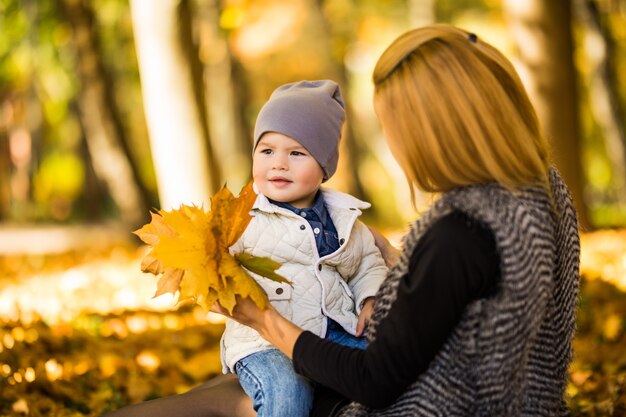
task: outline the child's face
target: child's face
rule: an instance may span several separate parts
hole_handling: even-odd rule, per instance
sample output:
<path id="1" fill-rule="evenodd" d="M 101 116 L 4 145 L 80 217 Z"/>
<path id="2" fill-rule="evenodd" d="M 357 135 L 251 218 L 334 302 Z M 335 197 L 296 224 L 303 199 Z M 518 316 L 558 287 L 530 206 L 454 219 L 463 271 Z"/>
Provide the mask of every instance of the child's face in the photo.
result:
<path id="1" fill-rule="evenodd" d="M 313 157 L 299 142 L 288 136 L 274 132 L 268 132 L 262 136 L 254 152 L 253 159 L 253 179 L 260 192 L 272 200 L 288 203 L 297 208 L 305 208 L 311 206 L 323 179 L 323 172 L 319 164 Z"/>

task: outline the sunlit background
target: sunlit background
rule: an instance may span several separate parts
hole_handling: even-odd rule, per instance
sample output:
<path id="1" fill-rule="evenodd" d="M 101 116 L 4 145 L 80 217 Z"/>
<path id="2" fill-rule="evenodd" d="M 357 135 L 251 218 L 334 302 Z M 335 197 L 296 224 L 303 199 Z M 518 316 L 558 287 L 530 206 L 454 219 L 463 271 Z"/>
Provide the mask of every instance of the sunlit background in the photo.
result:
<path id="1" fill-rule="evenodd" d="M 383 49 L 405 30 L 433 21 L 455 23 L 500 48 L 519 70 L 553 148 L 553 158 L 573 192 L 583 229 L 582 286 L 574 360 L 566 398 L 574 415 L 626 415 L 626 181 L 626 0 L 617 0 L 129 0 L 0 0 L 0 416 L 96 416 L 130 403 L 184 391 L 220 372 L 218 341 L 224 324 L 198 307 L 176 305 L 176 299 L 166 295 L 153 299 L 157 280 L 139 271 L 139 263 L 146 250 L 131 232 L 149 220 L 149 209 L 172 209 L 183 203 L 207 204 L 208 197 L 225 184 L 236 193 L 250 178 L 251 133 L 258 110 L 277 85 L 301 79 L 335 79 L 347 100 L 348 120 L 343 136 L 339 169 L 328 185 L 374 203 L 364 218 L 398 243 L 409 222 L 426 209 L 432 198 L 420 195 L 413 209 L 403 175 L 387 149 L 372 108 L 372 68 Z"/>

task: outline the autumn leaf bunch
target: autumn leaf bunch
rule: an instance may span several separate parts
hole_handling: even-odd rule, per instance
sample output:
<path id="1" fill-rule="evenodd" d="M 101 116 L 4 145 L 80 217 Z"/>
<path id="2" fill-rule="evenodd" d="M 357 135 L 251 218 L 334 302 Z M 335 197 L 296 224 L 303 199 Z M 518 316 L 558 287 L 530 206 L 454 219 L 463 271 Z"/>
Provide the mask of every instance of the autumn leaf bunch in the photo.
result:
<path id="1" fill-rule="evenodd" d="M 242 235 L 251 219 L 249 213 L 256 198 L 251 182 L 241 190 L 237 198 L 225 186 L 211 198 L 211 210 L 205 211 L 202 207 L 182 205 L 178 210 L 151 212 L 151 222 L 134 232 L 142 241 L 152 247 L 151 251 L 142 259 L 141 270 L 159 276 L 155 297 L 168 292 L 174 294 L 179 291 L 179 301 L 191 300 L 208 310 L 217 301 L 231 313 L 236 303 L 236 296 L 249 297 L 261 308 L 265 308 L 268 303 L 267 295 L 249 274 L 247 270 L 277 281 L 289 282 L 274 271 L 281 265 L 268 258 L 255 257 L 245 253 L 232 256 L 228 250 Z"/>

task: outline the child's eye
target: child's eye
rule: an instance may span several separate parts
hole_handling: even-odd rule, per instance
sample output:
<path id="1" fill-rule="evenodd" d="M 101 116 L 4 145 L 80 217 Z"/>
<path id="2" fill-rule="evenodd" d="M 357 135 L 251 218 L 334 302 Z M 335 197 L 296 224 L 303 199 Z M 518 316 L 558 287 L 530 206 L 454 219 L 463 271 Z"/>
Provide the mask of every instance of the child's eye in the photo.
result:
<path id="1" fill-rule="evenodd" d="M 305 153 L 298 151 L 293 151 L 292 150 L 291 155 L 298 156 L 302 156 L 306 155 Z"/>
<path id="2" fill-rule="evenodd" d="M 260 150 L 260 153 L 268 155 L 272 153 L 272 150 L 268 148 L 266 149 L 264 149 Z"/>

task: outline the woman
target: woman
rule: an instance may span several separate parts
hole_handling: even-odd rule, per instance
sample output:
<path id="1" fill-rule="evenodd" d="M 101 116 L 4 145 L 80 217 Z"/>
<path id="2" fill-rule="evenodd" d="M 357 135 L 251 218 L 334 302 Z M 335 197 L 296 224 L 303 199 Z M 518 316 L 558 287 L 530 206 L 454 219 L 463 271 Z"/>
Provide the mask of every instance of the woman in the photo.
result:
<path id="1" fill-rule="evenodd" d="M 374 104 L 389 146 L 411 187 L 441 195 L 431 209 L 414 224 L 404 240 L 402 254 L 378 292 L 368 334 L 370 343 L 365 352 L 336 345 L 298 328 L 271 308 L 260 312 L 250 300 L 241 300 L 232 317 L 256 330 L 291 358 L 297 372 L 344 395 L 354 402 L 340 411 L 340 416 L 485 415 L 552 415 L 568 413 L 563 397 L 570 359 L 578 288 L 579 239 L 576 215 L 566 187 L 550 164 L 547 145 L 530 102 L 511 63 L 494 48 L 472 34 L 448 25 L 435 24 L 408 32 L 394 41 L 379 59 L 374 72 L 375 93 Z M 227 315 L 219 305 L 213 309 Z"/>

